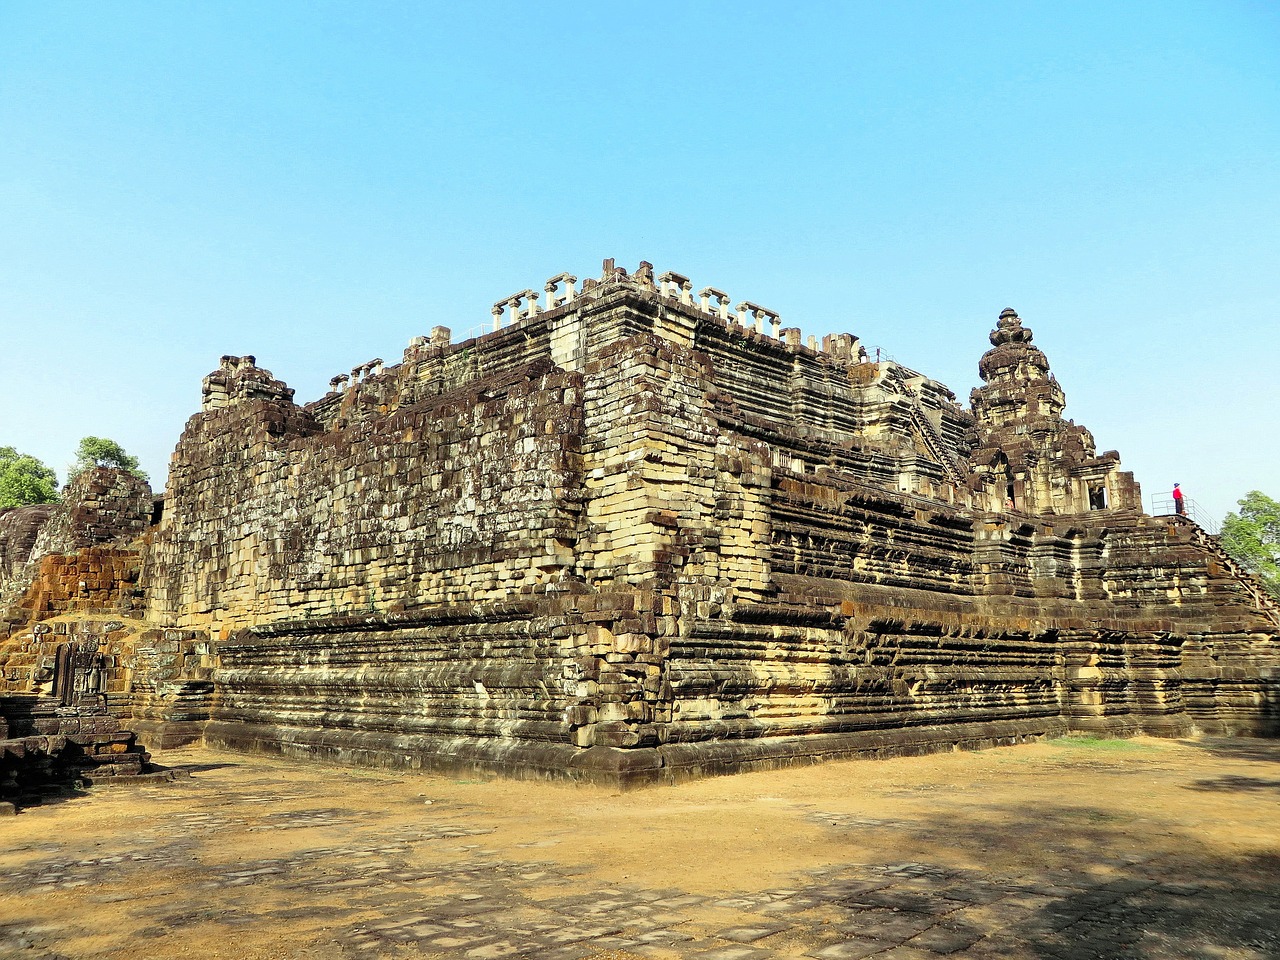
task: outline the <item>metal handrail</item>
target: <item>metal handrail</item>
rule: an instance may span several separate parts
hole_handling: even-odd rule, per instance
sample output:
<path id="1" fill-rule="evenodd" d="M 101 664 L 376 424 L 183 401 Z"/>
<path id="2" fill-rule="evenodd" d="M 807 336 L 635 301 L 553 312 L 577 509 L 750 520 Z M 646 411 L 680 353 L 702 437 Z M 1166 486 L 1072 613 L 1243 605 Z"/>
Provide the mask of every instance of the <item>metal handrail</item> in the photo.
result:
<path id="1" fill-rule="evenodd" d="M 1219 524 L 1214 515 L 1210 513 L 1191 498 L 1183 496 L 1184 511 L 1183 515 L 1192 520 L 1210 535 L 1216 537 L 1219 533 Z M 1163 495 L 1152 495 L 1151 500 L 1151 507 L 1150 512 L 1152 516 L 1163 516 L 1176 515 L 1175 502 L 1171 496 Z"/>
<path id="2" fill-rule="evenodd" d="M 925 445 L 937 460 L 953 483 L 961 485 L 966 481 L 959 465 L 946 448 L 944 442 L 925 413 L 914 403 L 909 409 L 909 417 L 924 441 Z"/>
<path id="3" fill-rule="evenodd" d="M 1280 628 L 1280 602 L 1270 592 L 1260 579 L 1242 567 L 1225 549 L 1216 535 L 1212 535 L 1185 515 L 1175 516 L 1176 521 L 1190 529 L 1196 542 L 1215 556 L 1223 567 L 1244 587 L 1249 594 L 1255 609 L 1264 614 L 1271 622 Z"/>

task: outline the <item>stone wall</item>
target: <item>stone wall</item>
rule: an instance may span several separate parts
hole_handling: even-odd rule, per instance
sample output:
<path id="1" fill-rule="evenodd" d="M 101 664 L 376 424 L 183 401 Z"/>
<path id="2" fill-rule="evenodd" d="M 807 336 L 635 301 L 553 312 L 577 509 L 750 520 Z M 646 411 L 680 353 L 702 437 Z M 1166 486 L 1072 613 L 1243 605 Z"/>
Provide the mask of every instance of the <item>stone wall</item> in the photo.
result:
<path id="1" fill-rule="evenodd" d="M 58 508 L 54 503 L 0 510 L 0 598 L 13 591 L 11 585 L 23 573 L 32 559 L 34 549 L 41 531 Z"/>
<path id="2" fill-rule="evenodd" d="M 146 582 L 152 619 L 178 627 L 209 630 L 224 639 L 236 630 L 276 620 L 409 610 L 427 604 L 493 600 L 562 578 L 572 561 L 572 540 L 577 530 L 578 452 L 581 388 L 578 376 L 537 364 L 401 407 L 386 416 L 322 430 L 314 416 L 285 399 L 245 399 L 192 417 L 175 454 L 164 516 L 147 555 Z"/>
<path id="3" fill-rule="evenodd" d="M 607 261 L 600 280 L 551 279 L 545 302 L 530 289 L 495 305 L 493 332 L 455 344 L 445 327 L 413 340 L 397 365 L 373 359 L 334 379 L 330 393 L 306 406 L 251 357 L 223 357 L 175 450 L 163 520 L 144 539 L 136 588 L 125 571 L 118 599 L 145 594 L 144 615 L 98 651 L 115 657 L 113 707 L 159 744 L 190 742 L 390 766 L 499 770 L 513 775 L 581 777 L 627 785 L 863 753 L 899 753 L 1007 743 L 1074 730 L 1103 734 L 1275 731 L 1280 613 L 1197 527 L 1141 514 L 1137 486 L 1112 451 L 1097 457 L 1091 434 L 1062 416 L 1066 398 L 1015 312 L 1002 314 L 980 368 L 985 383 L 965 410 L 946 387 L 893 361 L 871 358 L 851 333 L 808 342 L 767 309 L 706 289 L 695 299 L 688 279 L 643 265 L 633 276 Z M 75 612 L 47 583 L 79 583 L 80 560 L 52 557 L 35 618 Z M 28 666 L 49 653 L 31 630 L 16 639 Z"/>
<path id="4" fill-rule="evenodd" d="M 153 505 L 151 489 L 146 481 L 126 470 L 106 467 L 91 467 L 83 470 L 70 480 L 64 489 L 58 506 L 42 529 L 32 551 L 33 557 L 59 552 L 63 553 L 107 543 L 127 544 L 145 532 L 150 525 Z"/>
<path id="5" fill-rule="evenodd" d="M 140 615 L 143 605 L 138 587 L 140 560 L 138 551 L 99 546 L 82 548 L 67 554 L 48 554 L 33 563 L 33 575 L 24 593 L 10 606 L 7 624 L 11 628 L 77 612 L 117 612 L 123 615 Z"/>
<path id="6" fill-rule="evenodd" d="M 66 485 L 58 503 L 17 509 L 0 514 L 0 639 L 13 635 L 29 624 L 74 612 L 107 612 L 138 616 L 144 606 L 138 584 L 141 560 L 135 542 L 149 529 L 154 504 L 149 484 L 125 470 L 97 467 L 83 470 Z"/>

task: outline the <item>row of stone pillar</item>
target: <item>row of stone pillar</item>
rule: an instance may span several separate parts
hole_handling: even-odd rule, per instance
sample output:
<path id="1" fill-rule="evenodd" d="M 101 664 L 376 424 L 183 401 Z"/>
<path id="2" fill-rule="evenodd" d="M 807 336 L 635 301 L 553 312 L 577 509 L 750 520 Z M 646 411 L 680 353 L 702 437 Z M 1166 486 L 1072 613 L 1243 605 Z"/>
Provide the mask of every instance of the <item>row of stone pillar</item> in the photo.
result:
<path id="1" fill-rule="evenodd" d="M 540 294 L 532 288 L 519 292 L 495 303 L 490 311 L 493 317 L 493 330 L 502 329 L 504 314 L 507 318 L 507 323 L 512 324 L 544 312 L 539 302 Z M 577 294 L 575 287 L 578 278 L 566 272 L 548 279 L 543 287 L 548 301 L 545 310 L 552 310 L 576 298 Z"/>
<path id="2" fill-rule="evenodd" d="M 789 346 L 800 346 L 803 340 L 799 328 L 782 328 L 780 314 L 751 301 L 743 301 L 731 308 L 729 294 L 708 286 L 699 291 L 696 305 L 704 312 L 718 317 L 725 323 L 732 321 L 743 327 L 785 342 Z M 493 331 L 559 307 L 574 300 L 580 295 L 576 287 L 578 278 L 566 272 L 548 279 L 545 284 L 546 306 L 542 307 L 540 294 L 535 289 L 526 289 L 496 302 L 491 309 Z M 660 295 L 694 307 L 693 284 L 689 278 L 669 270 L 655 279 Z M 840 354 L 839 346 L 829 336 L 820 343 L 812 334 L 807 340 L 808 348 L 816 352 Z M 835 339 L 852 341 L 856 349 L 858 338 L 845 334 Z M 864 353 L 856 359 L 865 360 Z"/>
<path id="3" fill-rule="evenodd" d="M 330 379 L 330 387 L 332 392 L 341 392 L 349 386 L 355 386 L 364 380 L 381 372 L 384 361 L 379 357 L 351 369 L 350 375 L 342 374 Z"/>

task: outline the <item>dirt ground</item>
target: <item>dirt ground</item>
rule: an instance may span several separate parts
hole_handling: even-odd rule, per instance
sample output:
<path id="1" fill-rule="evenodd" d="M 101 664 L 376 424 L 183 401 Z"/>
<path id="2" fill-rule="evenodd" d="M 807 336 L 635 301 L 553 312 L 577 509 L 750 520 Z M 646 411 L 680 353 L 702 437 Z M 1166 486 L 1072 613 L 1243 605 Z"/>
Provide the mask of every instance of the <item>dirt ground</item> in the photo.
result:
<path id="1" fill-rule="evenodd" d="M 154 759 L 190 770 L 190 779 L 153 786 L 98 788 L 0 818 L 0 958 L 235 958 L 472 957 L 763 960 L 774 958 L 929 960 L 933 958 L 1280 958 L 1280 741 L 1065 740 L 981 752 L 831 763 L 623 793 L 587 786 L 347 769 L 200 750 L 171 751 Z"/>

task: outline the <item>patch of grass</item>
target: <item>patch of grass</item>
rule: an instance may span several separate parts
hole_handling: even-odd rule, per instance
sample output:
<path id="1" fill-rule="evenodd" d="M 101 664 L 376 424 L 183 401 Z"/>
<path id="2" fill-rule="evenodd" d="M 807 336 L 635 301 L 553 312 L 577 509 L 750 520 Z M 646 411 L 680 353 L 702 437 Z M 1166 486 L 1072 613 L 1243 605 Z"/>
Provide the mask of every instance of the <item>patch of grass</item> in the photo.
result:
<path id="1" fill-rule="evenodd" d="M 1143 751 L 1151 749 L 1150 745 L 1123 738 L 1105 738 L 1083 735 L 1070 735 L 1065 737 L 1055 738 L 1047 741 L 1055 745 L 1105 751 Z"/>

